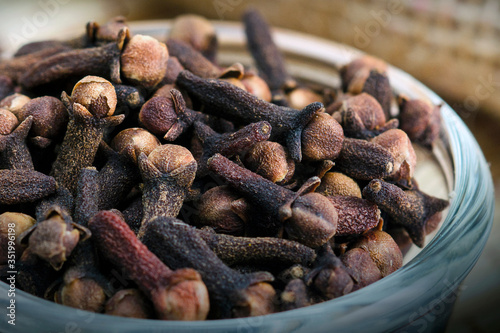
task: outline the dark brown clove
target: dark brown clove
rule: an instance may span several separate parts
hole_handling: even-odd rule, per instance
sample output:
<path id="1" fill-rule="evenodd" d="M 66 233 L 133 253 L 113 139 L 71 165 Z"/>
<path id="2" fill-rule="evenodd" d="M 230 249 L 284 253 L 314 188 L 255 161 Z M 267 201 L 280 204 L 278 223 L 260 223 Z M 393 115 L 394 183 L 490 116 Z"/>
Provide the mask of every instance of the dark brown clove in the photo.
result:
<path id="1" fill-rule="evenodd" d="M 90 237 L 90 233 L 87 228 L 81 226 L 74 223 L 70 215 L 65 209 L 55 205 L 46 211 L 46 216 L 34 226 L 23 234 L 21 242 L 27 244 L 30 251 L 42 259 L 46 261 L 56 270 L 60 270 L 62 266 L 78 243 L 79 241 L 83 241 Z"/>
<path id="2" fill-rule="evenodd" d="M 353 287 L 353 281 L 340 259 L 330 250 L 321 249 L 314 267 L 304 279 L 306 284 L 318 292 L 320 297 L 327 300 L 342 296 L 351 292 Z"/>
<path id="3" fill-rule="evenodd" d="M 143 229 L 150 219 L 157 216 L 176 217 L 179 213 L 185 198 L 195 177 L 197 165 L 190 151 L 182 146 L 168 144 L 160 146 L 151 152 L 147 158 L 144 153 L 140 154 L 138 163 L 144 183 L 143 196 L 143 223 L 139 235 L 142 235 Z"/>
<path id="4" fill-rule="evenodd" d="M 302 136 L 301 140 L 302 146 L 302 152 L 304 159 L 312 161 L 335 160 L 339 155 L 341 151 L 344 138 L 343 130 L 339 123 L 332 117 L 326 113 L 322 112 L 318 112 L 312 119 L 302 132 Z"/>
<path id="5" fill-rule="evenodd" d="M 234 235 L 243 235 L 245 230 L 245 223 L 232 209 L 232 205 L 234 201 L 240 198 L 240 196 L 227 186 L 217 186 L 207 191 L 198 199 L 197 206 L 197 211 L 198 209 L 196 224 L 200 226 L 207 226 L 212 228 L 218 233 Z"/>
<path id="6" fill-rule="evenodd" d="M 183 320 L 204 320 L 209 312 L 209 303 L 208 292 L 199 275 L 195 270 L 187 268 L 173 271 L 163 263 L 140 242 L 122 219 L 117 215 L 108 211 L 101 211 L 90 220 L 89 226 L 101 253 L 122 270 L 131 278 L 153 303 L 156 313 L 160 319 Z"/>
<path id="7" fill-rule="evenodd" d="M 94 160 L 96 152 L 103 137 L 105 128 L 118 125 L 123 121 L 125 115 L 112 116 L 116 107 L 116 93 L 114 88 L 109 81 L 99 77 L 87 76 L 76 84 L 70 98 L 63 92 L 62 98 L 66 105 L 69 113 L 70 119 L 64 139 L 57 157 L 52 167 L 51 173 L 61 186 L 68 188 L 74 194 L 76 190 L 76 186 L 80 170 L 85 167 L 91 166 Z"/>
<path id="8" fill-rule="evenodd" d="M 272 224 L 262 226 L 276 232 L 283 227 L 289 238 L 311 247 L 317 247 L 325 243 L 335 234 L 337 223 L 337 213 L 332 204 L 324 197 L 318 193 L 310 193 L 300 196 L 304 192 L 315 188 L 319 182 L 319 178 L 313 178 L 297 193 L 284 188 L 244 168 L 240 167 L 220 154 L 216 154 L 208 160 L 208 168 L 221 177 L 245 197 L 253 205 L 267 215 L 271 222 L 266 219 L 262 222 Z"/>
<path id="9" fill-rule="evenodd" d="M 54 178 L 33 170 L 24 170 L 0 170 L 0 204 L 10 205 L 22 203 L 35 202 L 50 195 L 56 191 L 56 182 Z"/>
<path id="10" fill-rule="evenodd" d="M 311 305 L 311 301 L 308 293 L 308 289 L 303 280 L 299 279 L 293 279 L 288 283 L 283 291 L 280 296 L 281 304 L 281 310 L 284 311 L 296 309 Z"/>
<path id="11" fill-rule="evenodd" d="M 346 270 L 354 281 L 353 291 L 360 289 L 381 279 L 382 275 L 378 267 L 368 252 L 360 248 L 354 248 L 339 256 L 345 266 Z"/>
<path id="12" fill-rule="evenodd" d="M 370 141 L 379 145 L 387 149 L 392 155 L 394 159 L 394 164 L 393 173 L 386 179 L 392 179 L 397 181 L 403 179 L 410 183 L 417 163 L 417 158 L 410 139 L 404 131 L 397 129 L 391 129 L 377 136 Z"/>
<path id="13" fill-rule="evenodd" d="M 176 16 L 169 33 L 169 39 L 175 39 L 184 41 L 200 52 L 209 60 L 215 64 L 216 54 L 218 45 L 216 32 L 212 23 L 202 16 L 190 14 Z"/>
<path id="14" fill-rule="evenodd" d="M 195 132 L 198 138 L 201 142 L 203 146 L 203 151 L 198 163 L 197 176 L 203 176 L 208 173 L 207 166 L 207 162 L 210 157 L 217 153 L 227 157 L 231 157 L 237 154 L 259 142 L 266 140 L 271 136 L 271 125 L 266 121 L 262 121 L 250 124 L 235 132 L 231 133 L 218 134 L 207 125 L 199 121 L 195 121 L 194 126 Z"/>
<path id="15" fill-rule="evenodd" d="M 269 141 L 261 141 L 252 146 L 249 151 L 245 155 L 244 161 L 246 167 L 254 172 L 275 183 L 282 184 L 287 182 L 292 178 L 295 171 L 295 163 L 289 156 L 284 147 L 278 143 Z"/>
<path id="16" fill-rule="evenodd" d="M 221 80 L 205 79 L 196 76 L 188 71 L 182 71 L 177 78 L 177 84 L 184 89 L 191 95 L 205 106 L 204 112 L 210 113 L 225 118 L 238 124 L 247 124 L 262 121 L 268 121 L 272 128 L 271 139 L 283 139 L 287 147 L 292 158 L 296 161 L 300 161 L 302 157 L 301 146 L 301 138 L 303 130 L 314 116 L 317 113 L 323 111 L 323 105 L 320 103 L 312 103 L 300 111 L 285 107 L 280 107 L 262 100 L 255 96 Z"/>
<path id="17" fill-rule="evenodd" d="M 183 67 L 196 75 L 205 78 L 217 78 L 222 74 L 222 70 L 211 62 L 210 60 L 206 58 L 198 51 L 184 41 L 174 38 L 169 38 L 166 42 L 170 55 L 176 57 L 177 59 Z"/>
<path id="18" fill-rule="evenodd" d="M 52 47 L 48 47 L 35 52 L 13 58 L 9 60 L 3 61 L 0 64 L 0 73 L 10 78 L 15 82 L 20 83 L 22 80 L 22 78 L 26 72 L 37 66 L 38 63 L 42 62 L 46 59 L 61 53 L 67 52 L 72 49 L 66 45 L 59 44 Z"/>
<path id="19" fill-rule="evenodd" d="M 362 92 L 366 93 L 374 97 L 380 104 L 388 120 L 390 118 L 391 104 L 393 98 L 392 89 L 387 75 L 385 72 L 381 72 L 375 69 L 376 70 L 371 70 L 362 87 Z M 350 88 L 354 85 L 351 83 Z M 355 93 L 354 91 L 350 90 L 350 92 Z"/>
<path id="20" fill-rule="evenodd" d="M 104 307 L 107 296 L 106 286 L 107 282 L 97 268 L 97 260 L 92 239 L 79 243 L 73 251 L 69 260 L 69 266 L 64 273 L 62 282 L 54 296 L 56 302 L 68 306 L 94 312 L 101 312 Z M 97 178 L 98 173 L 96 169 L 92 167 L 82 169 L 79 179 L 77 189 L 77 194 L 74 201 L 75 208 L 73 214 L 75 222 L 82 227 L 88 227 L 88 221 L 98 212 L 99 194 L 99 186 Z"/>
<path id="21" fill-rule="evenodd" d="M 401 129 L 406 132 L 411 140 L 421 144 L 425 147 L 431 148 L 434 142 L 439 136 L 441 125 L 441 119 L 440 106 L 437 106 L 428 101 L 416 99 L 410 99 L 405 96 L 399 96 L 400 115 Z"/>
<path id="22" fill-rule="evenodd" d="M 368 55 L 364 56 L 356 59 L 347 64 L 340 69 L 340 73 L 342 81 L 342 86 L 344 91 L 349 91 L 349 85 L 352 84 L 352 81 L 358 81 L 364 82 L 369 75 L 371 70 L 376 70 L 382 73 L 387 72 L 387 64 L 382 60 Z"/>
<path id="23" fill-rule="evenodd" d="M 394 159 L 392 155 L 388 150 L 377 144 L 358 139 L 346 138 L 345 137 L 342 149 L 338 158 L 335 162 L 335 168 L 347 175 L 355 179 L 364 180 L 370 180 L 376 178 L 384 178 L 392 174 L 394 169 Z"/>
<path id="24" fill-rule="evenodd" d="M 174 140 L 194 123 L 195 119 L 200 119 L 203 115 L 188 108 L 181 93 L 175 89 L 171 89 L 168 96 L 159 96 L 153 97 L 144 104 L 141 109 L 139 115 L 140 122 L 149 130 L 154 134 L 163 136 L 166 140 L 170 141 Z"/>
<path id="25" fill-rule="evenodd" d="M 308 267 L 316 258 L 316 254 L 314 250 L 297 242 L 283 239 L 268 237 L 239 237 L 228 235 L 215 233 L 212 229 L 204 228 L 198 231 L 198 234 L 222 261 L 228 265 L 247 263 L 268 263 L 274 265 L 284 265 L 301 264 Z"/>
<path id="26" fill-rule="evenodd" d="M 419 247 L 423 247 L 425 239 L 425 228 L 428 221 L 436 214 L 440 212 L 448 206 L 448 201 L 430 196 L 418 190 L 412 190 L 404 191 L 397 186 L 378 179 L 373 179 L 363 190 L 363 196 L 367 199 L 377 204 L 381 210 L 385 211 L 393 218 L 393 222 L 404 227 L 408 232 L 414 243 Z"/>
<path id="27" fill-rule="evenodd" d="M 43 148 L 48 146 L 52 141 L 56 137 L 65 130 L 68 120 L 68 115 L 65 106 L 59 99 L 49 96 L 45 96 L 32 99 L 22 107 L 17 115 L 18 119 L 22 121 L 31 116 L 33 117 L 33 124 L 29 135 L 33 137 L 32 139 L 38 146 Z"/>
<path id="28" fill-rule="evenodd" d="M 172 218 L 159 217 L 149 222 L 146 228 L 143 239 L 146 246 L 170 267 L 178 269 L 188 267 L 196 269 L 201 275 L 209 291 L 211 298 L 212 311 L 214 311 L 222 318 L 262 315 L 273 312 L 273 300 L 275 292 L 272 286 L 266 282 L 274 280 L 270 273 L 241 274 L 229 268 L 216 256 L 193 228 L 179 220 Z"/>
<path id="29" fill-rule="evenodd" d="M 265 20 L 257 10 L 250 9 L 244 13 L 243 18 L 247 40 L 247 44 L 259 71 L 259 75 L 265 80 L 274 95 L 282 95 L 284 90 L 294 88 L 297 83 L 288 73 L 286 69 L 283 56 L 281 52 L 278 48 L 273 39 L 270 28 Z"/>
<path id="30" fill-rule="evenodd" d="M 17 118 L 17 115 L 21 109 L 25 104 L 31 100 L 32 99 L 27 96 L 19 93 L 15 93 L 6 97 L 0 101 L 0 108 L 4 108 L 8 110 L 13 113 Z"/>
<path id="31" fill-rule="evenodd" d="M 370 230 L 362 235 L 352 246 L 352 248 L 361 248 L 367 252 L 375 263 L 380 271 L 382 278 L 401 268 L 403 261 L 403 256 L 397 244 L 389 234 L 383 231 L 374 229 L 375 230 Z"/>
<path id="32" fill-rule="evenodd" d="M 0 114 L 6 114 L 8 118 L 6 122 L 0 126 L 5 126 L 0 135 L 0 169 L 23 170 L 34 170 L 31 154 L 26 144 L 26 139 L 33 123 L 33 118 L 31 115 L 18 125 L 10 126 L 15 123 L 9 114 L 13 116 L 10 112 L 4 109 L 0 109 Z M 7 131 L 12 128 L 14 129 L 7 133 Z M 6 124 L 10 122 L 10 125 Z"/>

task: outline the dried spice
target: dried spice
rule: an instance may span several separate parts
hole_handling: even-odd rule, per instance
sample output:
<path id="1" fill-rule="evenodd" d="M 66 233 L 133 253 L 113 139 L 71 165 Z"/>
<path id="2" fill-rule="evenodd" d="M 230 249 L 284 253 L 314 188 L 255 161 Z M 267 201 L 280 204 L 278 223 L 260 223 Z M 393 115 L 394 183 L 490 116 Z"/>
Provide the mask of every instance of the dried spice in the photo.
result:
<path id="1" fill-rule="evenodd" d="M 207 290 L 198 272 L 192 269 L 186 268 L 173 271 L 164 264 L 140 242 L 122 219 L 117 215 L 108 211 L 101 211 L 90 220 L 89 226 L 102 254 L 127 274 L 133 280 L 152 302 L 158 317 L 162 319 L 185 320 L 201 320 L 206 318 L 209 310 L 209 303 Z"/>
<path id="2" fill-rule="evenodd" d="M 203 147 L 203 151 L 198 163 L 197 173 L 199 177 L 207 174 L 207 162 L 210 157 L 217 153 L 227 157 L 231 157 L 249 148 L 256 143 L 264 141 L 270 137 L 271 131 L 271 127 L 269 123 L 265 121 L 262 121 L 250 124 L 235 132 L 231 133 L 218 134 L 207 125 L 199 121 L 195 121 L 194 126 L 195 132 Z"/>
<path id="3" fill-rule="evenodd" d="M 87 76 L 76 84 L 70 97 L 63 93 L 62 98 L 69 112 L 70 119 L 64 139 L 56 160 L 53 164 L 51 173 L 61 186 L 67 187 L 71 192 L 75 193 L 78 176 L 81 169 L 92 165 L 96 152 L 103 137 L 105 128 L 118 125 L 123 121 L 125 115 L 112 116 L 116 107 L 116 93 L 114 87 L 106 80 L 99 77 Z"/>
<path id="4" fill-rule="evenodd" d="M 271 285 L 265 282 L 272 281 L 273 277 L 269 273 L 241 274 L 229 268 L 217 257 L 193 228 L 176 219 L 159 217 L 149 223 L 145 230 L 143 240 L 145 245 L 171 268 L 181 268 L 188 267 L 196 269 L 202 276 L 211 297 L 212 311 L 217 311 L 217 317 L 225 318 L 268 314 L 273 312 L 273 300 L 275 292 Z"/>
<path id="5" fill-rule="evenodd" d="M 301 138 L 302 132 L 314 115 L 323 110 L 323 105 L 317 102 L 309 105 L 300 111 L 285 107 L 280 107 L 262 100 L 226 82 L 220 80 L 206 79 L 202 79 L 187 71 L 182 71 L 178 77 L 176 83 L 206 107 L 205 112 L 223 117 L 238 124 L 246 124 L 261 121 L 268 121 L 272 128 L 271 139 L 283 139 L 288 149 L 291 156 L 296 162 L 302 160 L 301 143 Z"/>
<path id="6" fill-rule="evenodd" d="M 395 118 L 394 97 L 385 62 L 365 55 L 340 69 L 341 86 L 326 87 L 294 78 L 288 73 L 283 57 L 263 16 L 251 9 L 244 14 L 248 46 L 260 76 L 238 62 L 228 67 L 217 61 L 217 38 L 211 23 L 197 16 L 177 17 L 165 45 L 150 36 L 131 35 L 124 18 L 118 17 L 102 25 L 89 21 L 83 34 L 71 40 L 32 42 L 20 48 L 13 59 L 2 62 L 0 80 L 0 214 L 0 242 L 5 242 L 5 219 L 16 222 L 17 239 L 16 283 L 22 290 L 73 308 L 125 317 L 183 320 L 217 319 L 263 315 L 307 306 L 354 292 L 396 271 L 402 264 L 402 253 L 413 243 L 422 247 L 425 235 L 437 228 L 448 202 L 422 193 L 413 177 L 417 159 L 411 141 L 431 148 L 441 129 L 440 108 L 424 101 L 399 96 L 400 114 Z M 54 97 L 76 82 L 70 97 L 64 91 L 60 100 Z M 6 266 L 0 267 L 0 279 L 5 280 L 7 271 Z M 116 273 L 124 275 L 116 285 Z"/>
<path id="7" fill-rule="evenodd" d="M 54 178 L 33 170 L 24 170 L 0 170 L 0 204 L 10 205 L 22 203 L 35 202 L 56 192 L 56 182 Z"/>
<path id="8" fill-rule="evenodd" d="M 0 134 L 0 169 L 25 170 L 34 170 L 34 168 L 31 155 L 26 144 L 26 140 L 29 132 L 33 124 L 33 117 L 30 116 L 24 120 L 21 124 L 17 125 L 17 118 L 15 123 L 11 117 L 12 113 L 4 109 L 0 109 L 0 114 L 4 113 L 7 117 L 7 121 L 2 125 L 4 128 Z"/>
<path id="9" fill-rule="evenodd" d="M 363 190 L 363 196 L 375 203 L 392 217 L 395 223 L 404 227 L 408 232 L 414 243 L 420 247 L 424 247 L 425 229 L 427 221 L 447 207 L 449 203 L 445 200 L 430 196 L 418 190 L 419 189 L 405 191 L 397 186 L 378 179 L 373 179 Z"/>
<path id="10" fill-rule="evenodd" d="M 271 226 L 263 226 L 274 230 L 275 234 L 283 227 L 290 238 L 312 247 L 320 246 L 330 239 L 335 233 L 337 225 L 337 212 L 330 202 L 318 193 L 310 193 L 299 196 L 309 188 L 317 186 L 318 182 L 314 180 L 297 193 L 286 189 L 244 168 L 240 167 L 223 156 L 217 154 L 209 159 L 208 164 L 209 169 L 219 175 L 253 204 L 265 213 L 271 221 L 265 220 Z"/>
<path id="11" fill-rule="evenodd" d="M 239 237 L 217 233 L 207 227 L 198 232 L 199 235 L 219 258 L 227 264 L 232 265 L 236 263 L 263 263 L 268 262 L 272 264 L 292 265 L 298 263 L 308 266 L 316 259 L 316 254 L 314 250 L 297 242 L 284 239 L 268 237 Z"/>

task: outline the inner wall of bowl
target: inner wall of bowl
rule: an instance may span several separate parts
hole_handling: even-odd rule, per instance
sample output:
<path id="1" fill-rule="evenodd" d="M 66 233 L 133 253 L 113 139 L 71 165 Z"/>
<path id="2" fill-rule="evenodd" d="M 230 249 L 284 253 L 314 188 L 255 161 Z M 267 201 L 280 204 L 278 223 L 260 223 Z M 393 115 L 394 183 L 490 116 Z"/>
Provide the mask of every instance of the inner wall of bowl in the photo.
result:
<path id="1" fill-rule="evenodd" d="M 335 44 L 325 45 L 324 40 L 300 33 L 289 33 L 276 29 L 275 41 L 284 54 L 287 67 L 291 75 L 301 82 L 329 88 L 338 88 L 341 84 L 338 68 L 364 53 L 341 44 Z M 453 165 L 446 135 L 444 130 L 432 152 L 418 145 L 414 145 L 417 156 L 417 166 L 414 176 L 418 183 L 421 190 L 438 198 L 448 199 L 454 183 L 453 174 Z M 242 28 L 233 23 L 223 22 L 216 22 L 219 40 L 218 63 L 224 67 L 238 62 L 248 67 L 254 66 L 254 62 L 246 47 L 246 37 Z M 400 82 L 391 79 L 391 84 L 396 94 L 403 93 L 411 97 L 428 99 L 428 96 L 419 96 L 415 91 L 414 83 L 406 82 L 409 86 L 399 89 Z M 138 33 L 143 29 L 145 34 L 154 34 L 160 41 L 167 36 L 169 28 L 167 27 L 163 30 L 157 30 L 140 27 Z M 411 260 L 422 250 L 413 244 L 404 258 L 404 265 Z M 430 243 L 442 225 L 426 237 L 426 244 Z M 449 210 L 447 209 L 442 214 L 444 218 Z"/>

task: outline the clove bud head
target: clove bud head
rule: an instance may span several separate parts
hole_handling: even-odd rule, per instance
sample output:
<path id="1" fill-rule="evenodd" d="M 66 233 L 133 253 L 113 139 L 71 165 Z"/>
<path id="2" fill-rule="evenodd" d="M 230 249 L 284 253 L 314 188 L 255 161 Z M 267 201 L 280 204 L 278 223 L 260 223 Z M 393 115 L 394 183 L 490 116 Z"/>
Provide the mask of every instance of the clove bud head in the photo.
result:
<path id="1" fill-rule="evenodd" d="M 268 283 L 264 282 L 260 282 L 246 288 L 244 292 L 244 296 L 245 300 L 233 308 L 233 315 L 235 318 L 244 317 L 249 317 L 269 314 L 274 312 L 273 300 L 274 300 L 276 294 L 275 289 Z"/>
<path id="2" fill-rule="evenodd" d="M 71 98 L 73 103 L 78 103 L 85 107 L 88 111 L 96 117 L 101 118 L 113 115 L 116 109 L 117 99 L 115 88 L 108 80 L 97 76 L 87 76 L 77 82 L 72 91 Z"/>
<path id="3" fill-rule="evenodd" d="M 169 278 L 169 282 L 167 288 L 159 288 L 154 290 L 151 295 L 153 304 L 154 304 L 158 315 L 160 319 L 191 320 L 205 320 L 209 309 L 209 299 L 206 287 L 200 275 L 196 270 L 188 268 L 183 268 L 173 272 Z"/>
<path id="4" fill-rule="evenodd" d="M 137 158 L 142 152 L 147 156 L 155 149 L 160 146 L 160 141 L 156 137 L 146 130 L 141 128 L 129 128 L 119 132 L 111 142 L 111 148 L 118 152 L 123 154 L 136 164 L 137 162 Z"/>
<path id="5" fill-rule="evenodd" d="M 190 151 L 186 148 L 182 146 L 170 144 L 166 144 L 156 148 L 149 154 L 148 159 L 160 172 L 170 174 L 175 173 L 177 179 L 183 183 L 181 185 L 190 186 L 194 180 L 196 173 L 196 167 L 197 163 Z"/>
<path id="6" fill-rule="evenodd" d="M 147 89 L 151 89 L 161 82 L 167 71 L 167 62 L 169 55 L 166 45 L 152 37 L 143 35 L 135 35 L 127 43 L 121 55 L 120 62 L 122 75 L 133 85 L 140 85 Z"/>
<path id="7" fill-rule="evenodd" d="M 337 228 L 337 222 L 338 216 L 335 208 L 326 197 L 318 193 L 313 192 L 300 197 L 292 204 L 292 217 L 285 221 L 285 229 L 290 239 L 295 240 L 309 247 L 316 248 L 324 244 L 335 235 Z"/>
<path id="8" fill-rule="evenodd" d="M 29 248 L 32 252 L 49 263 L 55 270 L 59 270 L 80 240 L 80 230 L 73 227 L 73 225 L 66 222 L 61 215 L 55 213 L 47 218 L 46 220 L 39 223 L 30 231 L 26 233 L 31 233 L 28 240 Z"/>

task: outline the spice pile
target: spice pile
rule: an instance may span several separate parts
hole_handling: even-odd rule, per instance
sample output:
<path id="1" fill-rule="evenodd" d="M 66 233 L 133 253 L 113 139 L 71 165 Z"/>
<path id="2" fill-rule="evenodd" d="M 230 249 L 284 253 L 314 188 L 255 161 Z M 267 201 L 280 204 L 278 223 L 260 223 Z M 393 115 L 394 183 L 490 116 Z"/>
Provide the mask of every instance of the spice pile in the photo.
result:
<path id="1" fill-rule="evenodd" d="M 282 55 L 274 43 L 268 26 L 257 11 L 247 11 L 243 17 L 248 43 L 256 70 L 237 63 L 226 68 L 217 64 L 217 37 L 210 21 L 189 14 L 176 19 L 165 43 L 145 35 L 132 35 L 122 17 L 105 24 L 88 23 L 85 35 L 72 40 L 34 42 L 21 47 L 13 58 L 0 62 L 0 274 L 4 281 L 9 270 L 17 270 L 16 283 L 24 291 L 68 306 L 120 316 L 186 320 L 215 319 L 261 315 L 297 308 L 336 298 L 364 287 L 396 271 L 402 264 L 403 254 L 412 242 L 422 248 L 426 235 L 437 227 L 447 202 L 421 192 L 412 176 L 417 162 L 412 142 L 431 148 L 441 128 L 439 106 L 393 94 L 383 61 L 367 56 L 352 61 L 341 69 L 342 88 L 322 90 L 305 85 L 288 74 Z M 12 247 L 7 230 L 15 225 L 16 245 Z M 14 251 L 17 261 L 7 256 Z"/>

